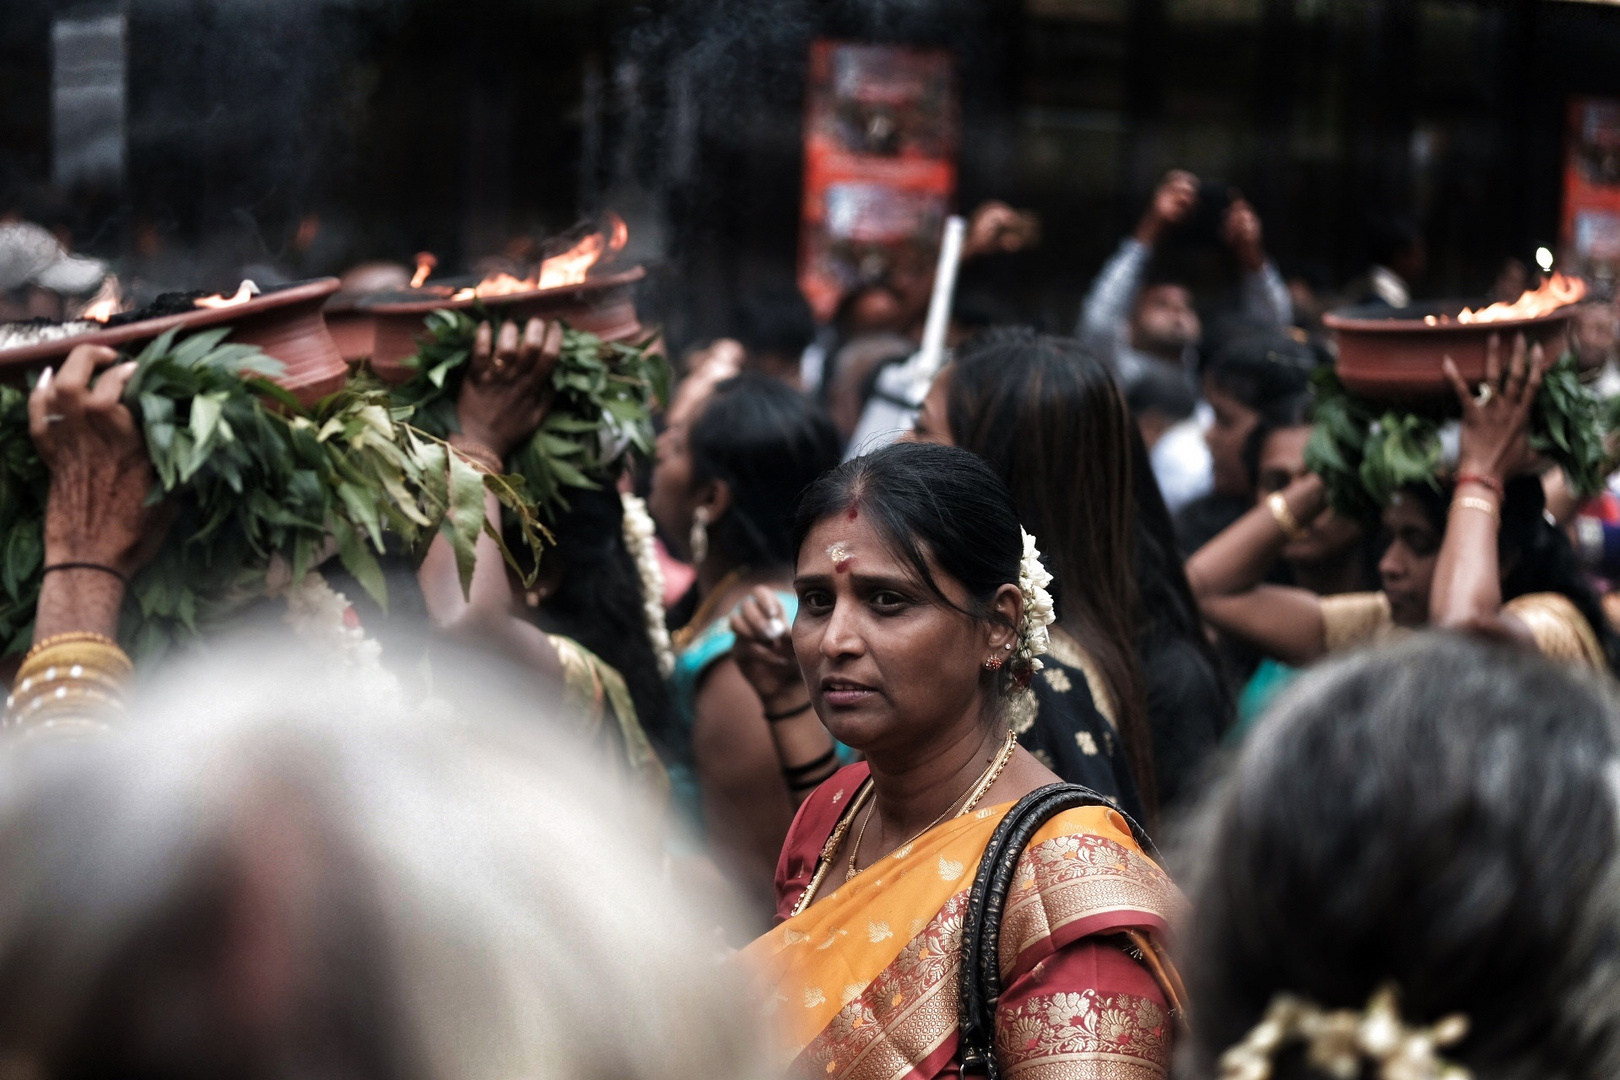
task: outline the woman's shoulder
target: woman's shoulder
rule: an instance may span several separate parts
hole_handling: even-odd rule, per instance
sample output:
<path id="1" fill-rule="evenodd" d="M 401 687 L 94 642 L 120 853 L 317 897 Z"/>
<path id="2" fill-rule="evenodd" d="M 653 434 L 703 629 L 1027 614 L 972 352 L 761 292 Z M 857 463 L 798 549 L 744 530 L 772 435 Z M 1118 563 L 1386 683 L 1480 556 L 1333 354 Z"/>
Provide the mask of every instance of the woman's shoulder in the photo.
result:
<path id="1" fill-rule="evenodd" d="M 1328 653 L 1374 642 L 1394 628 L 1393 615 L 1388 596 L 1381 591 L 1322 596 L 1319 601 L 1323 624 L 1325 649 Z"/>
<path id="2" fill-rule="evenodd" d="M 1558 593 L 1527 593 L 1504 603 L 1502 609 L 1504 613 L 1513 615 L 1526 625 L 1540 653 L 1552 660 L 1607 671 L 1608 663 L 1602 645 L 1588 620 L 1568 597 Z"/>
<path id="3" fill-rule="evenodd" d="M 846 813 L 856 794 L 869 775 L 869 767 L 862 762 L 841 769 L 815 789 L 797 811 L 784 841 L 775 876 L 775 889 L 778 919 L 786 919 L 813 876 L 822 848 L 842 815 Z"/>

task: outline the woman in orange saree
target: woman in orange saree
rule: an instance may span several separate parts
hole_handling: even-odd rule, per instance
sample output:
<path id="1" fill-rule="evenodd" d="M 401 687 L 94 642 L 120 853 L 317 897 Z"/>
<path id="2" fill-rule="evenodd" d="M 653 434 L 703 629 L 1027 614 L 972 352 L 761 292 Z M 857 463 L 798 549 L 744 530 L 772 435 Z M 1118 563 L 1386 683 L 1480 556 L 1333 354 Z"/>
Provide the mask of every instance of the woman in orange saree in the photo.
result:
<path id="1" fill-rule="evenodd" d="M 866 753 L 866 761 L 838 772 L 803 804 L 789 834 L 776 875 L 779 926 L 744 950 L 775 1028 L 779 1063 L 794 1076 L 927 1080 L 959 1075 L 958 1015 L 963 924 L 976 871 L 992 832 L 1021 797 L 1058 779 L 1009 737 L 1006 716 L 1037 669 L 1052 606 L 1032 540 L 1021 535 L 1006 487 L 980 459 L 956 448 L 900 444 L 848 463 L 817 481 L 800 506 L 796 589 L 800 607 L 789 637 L 752 598 L 738 614 L 738 659 L 772 716 L 794 716 L 812 706 L 837 739 Z M 1179 992 L 1162 943 L 1179 895 L 1116 811 L 1099 805 L 1066 811 L 1037 830 L 1018 864 L 1002 919 L 995 1053 L 1002 1075 L 1030 1080 L 1157 1080 L 1167 1075 Z"/>

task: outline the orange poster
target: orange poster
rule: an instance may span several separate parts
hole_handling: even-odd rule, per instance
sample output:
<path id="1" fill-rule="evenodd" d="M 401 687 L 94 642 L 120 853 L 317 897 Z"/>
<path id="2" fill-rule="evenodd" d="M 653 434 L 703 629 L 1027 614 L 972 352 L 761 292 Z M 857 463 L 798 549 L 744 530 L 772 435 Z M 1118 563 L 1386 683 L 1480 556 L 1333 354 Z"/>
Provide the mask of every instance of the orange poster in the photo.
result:
<path id="1" fill-rule="evenodd" d="M 1620 271 L 1620 99 L 1575 98 L 1571 100 L 1566 158 L 1561 243 L 1576 272 L 1614 279 Z"/>
<path id="2" fill-rule="evenodd" d="M 859 284 L 884 280 L 902 260 L 932 260 L 954 194 L 959 133 L 957 94 L 950 54 L 946 51 L 819 40 L 812 44 L 806 97 L 804 194 L 803 198 L 799 285 L 820 320 L 830 319 L 844 293 Z"/>

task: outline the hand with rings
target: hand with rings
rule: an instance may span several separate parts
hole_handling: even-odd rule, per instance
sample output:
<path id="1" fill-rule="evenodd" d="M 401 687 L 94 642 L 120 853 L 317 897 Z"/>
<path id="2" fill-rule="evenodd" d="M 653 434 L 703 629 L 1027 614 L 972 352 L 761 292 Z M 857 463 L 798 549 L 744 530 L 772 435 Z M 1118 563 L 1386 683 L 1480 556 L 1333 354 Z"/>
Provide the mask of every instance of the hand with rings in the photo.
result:
<path id="1" fill-rule="evenodd" d="M 517 321 L 503 322 L 497 335 L 488 321 L 478 327 L 468 368 L 457 401 L 457 419 L 461 434 L 451 442 L 469 442 L 486 448 L 503 460 L 543 422 L 553 396 L 552 377 L 561 354 L 562 324 L 530 318 L 520 334 Z"/>
<path id="2" fill-rule="evenodd" d="M 105 566 L 127 579 L 154 556 L 172 518 L 172 507 L 149 502 L 156 479 L 140 428 L 122 396 L 137 367 L 132 361 L 111 366 L 119 354 L 102 346 L 80 345 L 72 350 L 58 373 L 46 368 L 29 397 L 30 434 L 50 475 L 45 521 L 45 564 L 77 562 Z M 93 379 L 98 366 L 105 368 Z"/>
<path id="3" fill-rule="evenodd" d="M 741 672 L 764 703 L 767 712 L 778 712 L 802 703 L 808 698 L 793 647 L 791 628 L 779 599 L 770 589 L 761 586 L 755 588 L 738 606 L 730 619 L 730 626 L 737 639 L 732 654 Z"/>
<path id="4" fill-rule="evenodd" d="M 1528 437 L 1532 407 L 1548 365 L 1541 345 L 1528 346 L 1523 334 L 1514 335 L 1507 370 L 1503 372 L 1500 335 L 1492 334 L 1487 343 L 1486 376 L 1477 391 L 1471 393 L 1450 356 L 1444 359 L 1443 368 L 1456 393 L 1462 410 L 1458 472 L 1486 477 L 1501 483 L 1534 463 Z"/>

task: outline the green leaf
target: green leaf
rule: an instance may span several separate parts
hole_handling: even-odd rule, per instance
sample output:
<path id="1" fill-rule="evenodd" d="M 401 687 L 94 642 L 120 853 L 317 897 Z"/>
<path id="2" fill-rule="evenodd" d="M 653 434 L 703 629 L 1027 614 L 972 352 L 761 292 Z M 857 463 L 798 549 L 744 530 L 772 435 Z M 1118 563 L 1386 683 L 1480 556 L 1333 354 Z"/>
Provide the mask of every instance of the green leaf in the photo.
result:
<path id="1" fill-rule="evenodd" d="M 386 581 L 378 561 L 360 533 L 347 520 L 340 518 L 335 521 L 334 531 L 338 540 L 340 561 L 379 606 L 386 610 L 388 605 Z"/>
<path id="2" fill-rule="evenodd" d="M 450 454 L 449 468 L 450 509 L 446 522 L 447 533 L 454 551 L 459 576 L 464 596 L 470 598 L 470 588 L 476 561 L 476 543 L 485 523 L 484 486 L 481 474 L 457 454 Z"/>

